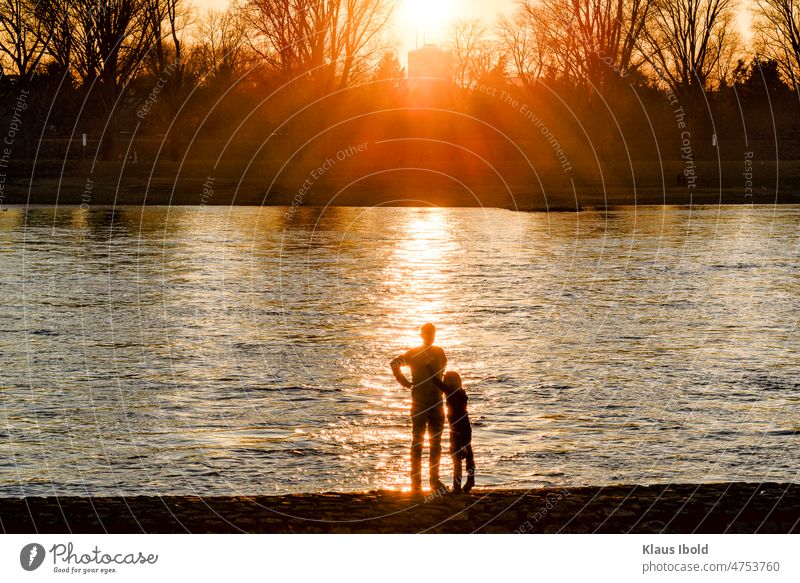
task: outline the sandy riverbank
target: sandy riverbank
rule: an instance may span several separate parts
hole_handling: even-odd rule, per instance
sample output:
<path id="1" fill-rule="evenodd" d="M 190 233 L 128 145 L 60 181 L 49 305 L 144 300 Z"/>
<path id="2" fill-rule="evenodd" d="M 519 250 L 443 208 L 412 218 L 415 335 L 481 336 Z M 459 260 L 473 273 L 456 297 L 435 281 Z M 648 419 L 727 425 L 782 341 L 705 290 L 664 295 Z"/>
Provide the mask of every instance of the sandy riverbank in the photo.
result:
<path id="1" fill-rule="evenodd" d="M 781 533 L 800 532 L 800 484 L 729 483 L 725 484 L 586 487 L 521 490 L 476 490 L 470 495 L 413 497 L 408 494 L 392 492 L 294 494 L 281 496 L 167 497 L 40 497 L 0 499 L 0 524 L 5 533 L 420 533 L 523 533 Z"/>

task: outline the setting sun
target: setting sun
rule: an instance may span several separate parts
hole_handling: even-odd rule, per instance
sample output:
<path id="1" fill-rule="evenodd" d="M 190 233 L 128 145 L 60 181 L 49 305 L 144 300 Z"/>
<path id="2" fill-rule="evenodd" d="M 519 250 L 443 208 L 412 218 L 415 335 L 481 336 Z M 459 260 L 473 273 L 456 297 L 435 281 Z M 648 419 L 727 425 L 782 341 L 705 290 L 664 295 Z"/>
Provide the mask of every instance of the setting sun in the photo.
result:
<path id="1" fill-rule="evenodd" d="M 401 26 L 419 36 L 418 40 L 421 45 L 428 36 L 427 41 L 434 40 L 440 42 L 449 25 L 458 18 L 457 9 L 457 4 L 455 0 L 442 0 L 435 2 L 423 0 L 403 0 L 399 13 L 399 19 Z"/>

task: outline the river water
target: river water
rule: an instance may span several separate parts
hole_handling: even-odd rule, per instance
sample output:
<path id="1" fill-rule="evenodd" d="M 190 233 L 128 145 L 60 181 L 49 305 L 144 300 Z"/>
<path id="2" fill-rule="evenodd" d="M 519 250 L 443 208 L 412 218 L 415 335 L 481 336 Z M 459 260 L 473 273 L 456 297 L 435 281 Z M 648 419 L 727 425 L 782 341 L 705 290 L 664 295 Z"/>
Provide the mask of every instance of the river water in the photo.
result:
<path id="1" fill-rule="evenodd" d="M 264 494 L 332 490 L 400 489 L 408 486 L 409 394 L 390 375 L 389 360 L 418 342 L 418 325 L 433 321 L 452 368 L 461 372 L 470 400 L 479 485 L 494 487 L 628 483 L 796 480 L 800 414 L 800 359 L 796 334 L 800 307 L 800 207 L 727 206 L 719 207 L 644 207 L 574 213 L 517 213 L 496 209 L 381 208 L 137 207 L 11 207 L 0 215 L 0 495 Z"/>

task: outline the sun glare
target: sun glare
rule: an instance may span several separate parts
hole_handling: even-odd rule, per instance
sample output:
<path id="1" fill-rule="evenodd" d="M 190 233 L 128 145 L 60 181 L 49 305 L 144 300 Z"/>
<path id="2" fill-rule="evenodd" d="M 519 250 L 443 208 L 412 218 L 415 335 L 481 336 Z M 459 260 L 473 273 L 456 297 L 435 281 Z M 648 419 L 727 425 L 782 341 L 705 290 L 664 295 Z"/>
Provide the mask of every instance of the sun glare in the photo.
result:
<path id="1" fill-rule="evenodd" d="M 452 218 L 440 209 L 429 208 L 410 213 L 403 230 L 403 236 L 397 239 L 393 260 L 388 264 L 386 284 L 393 292 L 384 299 L 389 303 L 388 309 L 405 332 L 401 343 L 411 347 L 419 344 L 419 326 L 426 321 L 440 323 L 448 307 L 452 290 L 448 278 L 446 267 L 458 254 L 459 244 L 454 240 L 449 223 Z M 458 336 L 453 333 L 455 326 L 451 323 L 437 339 L 442 342 L 448 341 L 449 335 Z"/>
<path id="2" fill-rule="evenodd" d="M 457 17 L 456 0 L 404 0 L 400 10 L 400 19 L 402 26 L 414 34 L 418 35 L 418 40 L 421 45 L 423 40 L 441 42 L 448 27 Z"/>

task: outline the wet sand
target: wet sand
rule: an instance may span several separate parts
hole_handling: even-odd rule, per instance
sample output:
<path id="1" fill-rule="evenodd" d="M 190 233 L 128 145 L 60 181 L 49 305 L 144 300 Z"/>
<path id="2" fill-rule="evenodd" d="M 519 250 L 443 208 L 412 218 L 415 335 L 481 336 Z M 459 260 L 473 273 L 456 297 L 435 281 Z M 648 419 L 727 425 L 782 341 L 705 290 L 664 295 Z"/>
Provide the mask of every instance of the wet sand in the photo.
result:
<path id="1" fill-rule="evenodd" d="M 37 497 L 0 499 L 0 527 L 7 533 L 479 533 L 800 533 L 800 484 L 723 483 L 719 484 L 587 487 L 522 490 L 476 490 L 469 494 L 412 496 L 406 493 L 379 491 L 360 493 L 320 493 L 277 496 L 235 496 L 213 497 L 170 496 L 160 497 Z"/>

